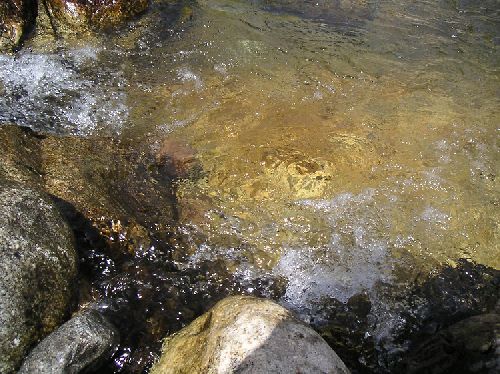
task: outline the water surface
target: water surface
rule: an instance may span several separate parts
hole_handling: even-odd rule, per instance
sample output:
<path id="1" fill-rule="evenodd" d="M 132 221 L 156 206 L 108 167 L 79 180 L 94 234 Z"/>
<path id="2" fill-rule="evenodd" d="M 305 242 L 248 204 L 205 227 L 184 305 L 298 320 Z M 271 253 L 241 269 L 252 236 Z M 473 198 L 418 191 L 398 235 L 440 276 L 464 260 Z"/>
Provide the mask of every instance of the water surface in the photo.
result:
<path id="1" fill-rule="evenodd" d="M 178 211 L 178 266 L 191 269 L 207 261 L 223 261 L 227 270 L 250 289 L 255 279 L 268 278 L 284 279 L 287 287 L 280 301 L 307 321 L 321 320 L 320 305 L 325 298 L 347 303 L 354 295 L 367 294 L 372 306 L 367 334 L 373 335 L 381 348 L 391 351 L 392 337 L 404 323 L 400 313 L 406 306 L 396 305 L 386 287 L 404 293 L 405 287 L 426 279 L 445 265 L 454 266 L 461 257 L 498 269 L 500 265 L 498 200 L 499 50 L 500 9 L 496 1 L 386 1 L 202 0 L 164 8 L 155 5 L 150 13 L 124 29 L 97 40 L 40 47 L 35 40 L 15 57 L 0 55 L 0 120 L 27 125 L 42 131 L 85 136 L 110 135 L 157 153 L 166 139 L 193 153 L 200 170 L 195 175 L 176 180 Z M 172 9 L 181 10 L 179 18 L 171 17 Z"/>

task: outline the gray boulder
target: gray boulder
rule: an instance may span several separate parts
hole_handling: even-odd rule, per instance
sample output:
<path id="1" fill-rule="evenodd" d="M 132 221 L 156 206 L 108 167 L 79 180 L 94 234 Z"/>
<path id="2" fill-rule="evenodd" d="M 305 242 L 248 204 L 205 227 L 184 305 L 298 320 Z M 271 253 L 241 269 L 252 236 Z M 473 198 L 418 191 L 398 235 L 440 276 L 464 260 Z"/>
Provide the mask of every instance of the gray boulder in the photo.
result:
<path id="1" fill-rule="evenodd" d="M 38 373 L 43 374 L 67 374 L 78 373 L 85 369 L 95 367 L 110 355 L 118 343 L 118 332 L 100 313 L 94 310 L 87 310 L 75 316 L 56 330 L 35 347 L 24 362 L 18 374 Z"/>
<path id="2" fill-rule="evenodd" d="M 294 318 L 289 311 L 269 300 L 243 296 L 225 298 L 209 311 L 194 321 L 184 329 L 165 340 L 160 360 L 153 367 L 150 374 L 182 373 L 199 374 L 250 373 L 350 373 L 343 362 L 321 337 L 311 328 Z"/>
<path id="3" fill-rule="evenodd" d="M 45 195 L 15 182 L 10 182 L 0 179 L 0 338 L 0 373 L 11 373 L 19 366 L 29 347 L 49 333 L 60 324 L 68 311 L 72 292 L 72 288 L 77 272 L 77 257 L 73 241 L 72 233 L 55 208 Z"/>

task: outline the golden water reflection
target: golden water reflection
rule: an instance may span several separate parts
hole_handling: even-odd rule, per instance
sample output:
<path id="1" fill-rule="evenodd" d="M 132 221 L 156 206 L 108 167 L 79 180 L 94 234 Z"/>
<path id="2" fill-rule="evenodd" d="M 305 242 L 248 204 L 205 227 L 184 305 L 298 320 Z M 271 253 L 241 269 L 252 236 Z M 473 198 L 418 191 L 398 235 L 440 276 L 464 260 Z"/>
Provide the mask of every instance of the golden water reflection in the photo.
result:
<path id="1" fill-rule="evenodd" d="M 380 3 L 377 14 L 347 36 L 320 22 L 287 14 L 269 13 L 240 3 L 203 1 L 198 18 L 187 32 L 186 39 L 207 46 L 202 57 L 184 57 L 176 66 L 178 84 L 162 91 L 169 106 L 156 133 L 182 139 L 195 148 L 205 176 L 199 180 L 180 182 L 178 191 L 183 223 L 199 234 L 193 256 L 223 256 L 236 270 L 280 271 L 284 254 L 294 249 L 314 254 L 315 261 L 363 267 L 366 262 L 377 263 L 366 271 L 397 273 L 397 267 L 407 268 L 406 277 L 464 257 L 496 268 L 500 266 L 498 226 L 498 72 L 494 62 L 499 50 L 486 36 L 477 46 L 478 35 L 460 35 L 460 25 L 440 24 L 439 19 L 427 15 L 429 4 L 422 4 L 412 16 L 398 3 Z M 457 22 L 467 15 L 440 8 Z M 381 249 L 383 257 L 366 254 Z M 386 261 L 390 271 L 379 264 Z M 356 289 L 352 278 L 346 282 Z"/>
<path id="2" fill-rule="evenodd" d="M 289 0 L 261 1 L 201 0 L 196 3 L 179 0 L 185 7 L 176 25 L 172 26 L 153 10 L 127 29 L 94 44 L 100 47 L 94 51 L 103 80 L 108 70 L 114 72 L 120 95 L 108 95 L 125 101 L 127 125 L 120 128 L 120 136 L 125 142 L 145 144 L 157 153 L 167 141 L 184 156 L 193 153 L 202 173 L 177 181 L 180 242 L 178 250 L 191 265 L 204 258 L 223 258 L 231 270 L 247 278 L 263 273 L 285 276 L 292 284 L 296 276 L 306 287 L 326 281 L 324 293 L 338 298 L 373 287 L 379 281 L 409 280 L 442 264 L 452 264 L 462 256 L 499 269 L 500 263 L 498 232 L 498 131 L 499 115 L 498 26 L 500 22 L 496 2 L 438 1 L 411 2 L 383 1 L 308 2 Z M 77 66 L 85 74 L 86 63 Z M 318 271 L 329 275 L 318 279 Z M 305 263 L 297 269 L 293 262 Z M 78 88 L 90 85 L 85 81 Z"/>

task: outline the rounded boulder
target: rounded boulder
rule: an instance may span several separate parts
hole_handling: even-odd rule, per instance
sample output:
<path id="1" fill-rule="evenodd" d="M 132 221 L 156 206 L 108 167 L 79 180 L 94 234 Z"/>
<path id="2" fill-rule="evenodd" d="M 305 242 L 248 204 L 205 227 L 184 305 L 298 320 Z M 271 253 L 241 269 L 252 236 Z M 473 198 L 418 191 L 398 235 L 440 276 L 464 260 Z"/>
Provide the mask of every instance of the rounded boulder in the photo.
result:
<path id="1" fill-rule="evenodd" d="M 48 334 L 61 323 L 68 312 L 77 271 L 77 256 L 71 231 L 47 196 L 20 184 L 0 179 L 0 254 L 0 337 L 0 373 L 11 373 L 19 366 L 29 347 Z"/>
<path id="2" fill-rule="evenodd" d="M 291 313 L 279 305 L 269 300 L 245 296 L 233 296 L 222 300 L 209 311 L 175 334 L 164 341 L 162 357 L 153 367 L 150 373 L 155 374 L 180 373 L 219 373 L 349 373 L 348 369 L 337 355 L 319 335 L 308 326 L 294 318 Z"/>

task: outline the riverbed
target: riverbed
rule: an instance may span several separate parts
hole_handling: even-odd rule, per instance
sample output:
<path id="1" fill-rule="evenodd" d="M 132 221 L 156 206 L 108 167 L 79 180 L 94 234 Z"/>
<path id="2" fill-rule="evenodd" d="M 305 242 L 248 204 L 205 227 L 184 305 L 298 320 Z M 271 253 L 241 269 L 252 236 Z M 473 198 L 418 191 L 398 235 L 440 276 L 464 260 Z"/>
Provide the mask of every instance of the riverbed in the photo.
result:
<path id="1" fill-rule="evenodd" d="M 217 263 L 206 271 L 230 275 L 239 286 L 230 291 L 274 297 L 306 322 L 321 326 L 329 321 L 324 304 L 347 305 L 360 296 L 371 305 L 364 324 L 356 325 L 384 359 L 364 358 L 360 348 L 360 366 L 383 372 L 392 370 L 388 360 L 408 347 L 398 340 L 408 323 L 408 310 L 419 311 L 404 298 L 446 269 L 463 269 L 465 260 L 488 269 L 500 269 L 498 153 L 500 9 L 496 1 L 389 1 L 200 0 L 196 2 L 172 2 L 167 6 L 155 4 L 147 14 L 116 31 L 82 40 L 60 41 L 29 40 L 16 56 L 0 55 L 0 120 L 30 127 L 41 133 L 92 138 L 108 137 L 154 154 L 173 150 L 196 165 L 174 179 L 176 212 L 175 224 L 168 228 L 177 240 L 167 242 L 174 255 L 173 266 L 186 271 Z M 115 361 L 114 370 L 126 370 L 125 359 Z"/>

